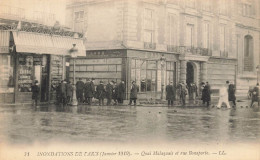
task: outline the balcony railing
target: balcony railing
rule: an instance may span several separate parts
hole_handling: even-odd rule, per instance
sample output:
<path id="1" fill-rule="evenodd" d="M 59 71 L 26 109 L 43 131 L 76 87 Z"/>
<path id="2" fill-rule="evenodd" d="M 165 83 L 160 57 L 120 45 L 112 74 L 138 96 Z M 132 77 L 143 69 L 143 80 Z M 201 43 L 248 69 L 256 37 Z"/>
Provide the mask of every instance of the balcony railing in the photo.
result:
<path id="1" fill-rule="evenodd" d="M 144 42 L 144 49 L 154 49 L 152 50 L 156 49 L 156 43 Z"/>
<path id="2" fill-rule="evenodd" d="M 181 46 L 167 45 L 167 51 L 171 52 L 186 53 L 190 53 L 194 55 L 207 56 L 212 56 L 212 50 L 211 50 L 207 48 L 193 47 Z"/>

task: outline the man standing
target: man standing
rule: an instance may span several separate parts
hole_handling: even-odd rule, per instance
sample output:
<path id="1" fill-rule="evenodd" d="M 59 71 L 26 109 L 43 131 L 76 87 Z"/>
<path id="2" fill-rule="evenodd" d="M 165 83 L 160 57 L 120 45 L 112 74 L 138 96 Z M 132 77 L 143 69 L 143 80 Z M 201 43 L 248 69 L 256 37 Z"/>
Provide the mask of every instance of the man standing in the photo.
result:
<path id="1" fill-rule="evenodd" d="M 202 98 L 201 98 L 203 102 L 203 106 L 206 102 L 208 108 L 209 105 L 211 100 L 211 94 L 210 87 L 207 81 L 206 84 L 203 82 L 202 83 Z"/>
<path id="2" fill-rule="evenodd" d="M 123 104 L 123 102 L 125 95 L 125 85 L 124 80 L 122 80 L 118 87 L 118 96 L 117 94 L 118 102 L 119 104 Z"/>
<path id="3" fill-rule="evenodd" d="M 67 86 L 66 88 L 67 85 L 65 80 L 63 80 L 61 84 L 61 99 L 62 107 L 64 107 L 67 103 Z"/>
<path id="4" fill-rule="evenodd" d="M 260 106 L 259 95 L 259 91 L 260 87 L 259 89 L 259 84 L 258 82 L 254 88 L 253 87 L 252 94 L 252 99 L 250 107 L 252 107 L 254 103 L 254 102 L 258 102 L 258 106 Z"/>
<path id="5" fill-rule="evenodd" d="M 186 95 L 188 94 L 187 87 L 183 81 L 180 85 L 180 97 L 182 105 L 185 106 Z"/>
<path id="6" fill-rule="evenodd" d="M 236 107 L 236 99 L 235 92 L 236 88 L 235 90 L 235 85 L 232 83 L 229 84 L 229 81 L 226 81 L 226 83 L 228 86 L 228 100 L 233 102 L 233 103 Z"/>
<path id="7" fill-rule="evenodd" d="M 78 82 L 77 80 L 76 87 L 76 95 L 78 102 L 83 102 L 83 97 L 84 83 L 80 77 Z"/>
<path id="8" fill-rule="evenodd" d="M 170 83 L 170 85 L 169 83 L 166 87 L 166 100 L 168 100 L 168 106 L 173 106 L 173 102 L 175 98 L 175 91 L 172 80 Z"/>
<path id="9" fill-rule="evenodd" d="M 97 90 L 97 98 L 99 101 L 99 106 L 103 105 L 102 106 L 104 105 L 105 89 L 103 83 L 103 81 L 100 81 L 100 83 L 97 87 L 96 92 Z"/>
<path id="10" fill-rule="evenodd" d="M 130 100 L 129 105 L 133 104 L 132 103 L 132 101 L 134 101 L 134 105 L 136 106 L 137 94 L 139 91 L 139 87 L 137 86 L 135 81 L 133 81 L 131 87 L 130 96 Z"/>
<path id="11" fill-rule="evenodd" d="M 88 79 L 85 85 L 85 93 L 84 91 L 85 95 L 85 101 L 88 105 L 92 105 L 92 98 L 94 97 L 95 89 L 94 83 L 94 79 L 93 78 L 91 82 L 89 79 Z"/>
<path id="12" fill-rule="evenodd" d="M 36 79 L 34 83 L 31 87 L 32 92 L 32 96 L 33 104 L 36 108 L 38 104 L 38 97 L 40 89 L 39 90 L 38 82 Z"/>
<path id="13" fill-rule="evenodd" d="M 219 91 L 219 101 L 217 105 L 217 108 L 221 108 L 222 103 L 226 103 L 228 109 L 230 109 L 231 108 L 228 100 L 228 85 L 225 85 L 221 87 Z"/>
<path id="14" fill-rule="evenodd" d="M 118 96 L 118 88 L 117 83 L 113 81 L 114 84 L 113 89 L 113 95 L 114 105 L 117 105 L 118 101 L 117 102 Z"/>
<path id="15" fill-rule="evenodd" d="M 73 93 L 73 88 L 70 81 L 69 80 L 66 86 L 67 98 L 67 104 L 71 104 Z"/>
<path id="16" fill-rule="evenodd" d="M 110 81 L 106 86 L 106 93 L 107 101 L 107 105 L 111 105 L 111 103 L 113 92 L 113 87 L 112 83 L 114 82 Z"/>

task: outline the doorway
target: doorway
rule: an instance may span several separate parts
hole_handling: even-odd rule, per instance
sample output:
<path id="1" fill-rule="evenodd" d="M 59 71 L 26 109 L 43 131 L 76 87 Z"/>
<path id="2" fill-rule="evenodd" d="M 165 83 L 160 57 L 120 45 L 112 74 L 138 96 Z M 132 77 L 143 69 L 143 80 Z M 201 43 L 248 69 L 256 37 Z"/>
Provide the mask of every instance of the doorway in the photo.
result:
<path id="1" fill-rule="evenodd" d="M 194 73 L 194 67 L 192 63 L 191 62 L 187 62 L 187 66 L 186 79 L 186 83 L 189 87 L 190 85 L 190 84 L 195 82 L 194 76 L 195 78 Z"/>
<path id="2" fill-rule="evenodd" d="M 41 92 L 40 101 L 43 102 L 48 102 L 49 98 L 49 81 L 50 65 L 50 56 L 48 55 L 43 55 L 42 57 L 41 74 L 40 89 L 41 87 L 40 94 Z"/>

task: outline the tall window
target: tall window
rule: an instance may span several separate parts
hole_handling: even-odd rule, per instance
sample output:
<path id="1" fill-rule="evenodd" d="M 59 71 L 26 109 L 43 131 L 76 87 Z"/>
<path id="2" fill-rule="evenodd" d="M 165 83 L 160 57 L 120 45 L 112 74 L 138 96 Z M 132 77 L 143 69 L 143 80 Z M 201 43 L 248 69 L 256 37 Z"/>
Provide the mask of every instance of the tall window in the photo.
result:
<path id="1" fill-rule="evenodd" d="M 209 22 L 205 22 L 203 26 L 205 26 L 203 28 L 204 30 L 203 35 L 204 33 L 203 38 L 203 47 L 206 48 L 211 48 L 209 46 L 210 32 L 209 26 Z"/>
<path id="2" fill-rule="evenodd" d="M 144 14 L 144 42 L 154 43 L 154 11 L 150 9 L 145 9 Z"/>
<path id="3" fill-rule="evenodd" d="M 169 36 L 169 45 L 177 45 L 177 34 L 176 27 L 177 29 L 176 22 L 176 16 L 174 14 L 170 14 L 169 12 L 168 19 L 168 26 L 169 30 L 168 28 Z"/>
<path id="4" fill-rule="evenodd" d="M 250 17 L 255 15 L 255 8 L 254 1 L 250 0 L 245 0 L 241 5 L 241 12 L 243 16 L 247 16 Z"/>
<path id="5" fill-rule="evenodd" d="M 222 15 L 227 15 L 228 11 L 228 4 L 231 2 L 228 0 L 220 0 L 219 3 L 219 13 Z"/>
<path id="6" fill-rule="evenodd" d="M 248 35 L 247 34 L 244 38 L 244 71 L 253 71 L 253 40 L 252 36 Z"/>
<path id="7" fill-rule="evenodd" d="M 84 28 L 84 11 L 77 11 L 79 12 L 75 12 L 74 15 L 74 31 L 79 32 L 83 32 Z"/>
<path id="8" fill-rule="evenodd" d="M 226 49 L 226 38 L 225 40 L 226 34 L 226 26 L 225 25 L 221 25 L 220 28 L 220 51 L 225 51 Z"/>
<path id="9" fill-rule="evenodd" d="M 192 24 L 187 24 L 186 29 L 186 46 L 192 48 L 194 45 L 194 25 Z"/>

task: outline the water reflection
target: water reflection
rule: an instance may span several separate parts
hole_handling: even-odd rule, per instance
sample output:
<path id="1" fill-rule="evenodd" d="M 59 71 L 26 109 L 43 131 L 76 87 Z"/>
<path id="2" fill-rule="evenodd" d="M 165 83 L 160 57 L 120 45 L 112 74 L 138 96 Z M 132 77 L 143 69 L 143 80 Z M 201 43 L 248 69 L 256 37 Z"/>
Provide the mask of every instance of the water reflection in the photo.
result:
<path id="1" fill-rule="evenodd" d="M 195 108 L 189 107 L 185 108 L 149 107 L 109 106 L 81 106 L 74 107 L 70 106 L 63 109 L 55 106 L 43 106 L 37 108 L 22 106 L 7 108 L 1 108 L 0 113 L 1 120 L 0 125 L 0 138 L 6 139 L 12 143 L 32 143 L 35 141 L 49 141 L 58 140 L 68 142 L 73 142 L 80 141 L 87 142 L 91 141 L 98 142 L 102 142 L 106 141 L 113 142 L 141 142 L 162 141 L 173 142 L 177 141 L 186 142 L 198 142 L 203 143 L 212 142 L 243 141 L 252 141 L 259 140 L 260 112 L 250 108 L 223 109 L 209 108 Z"/>

